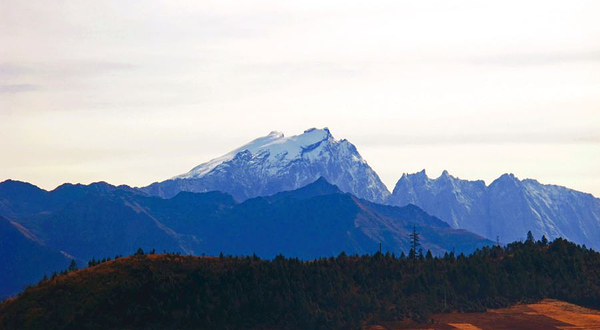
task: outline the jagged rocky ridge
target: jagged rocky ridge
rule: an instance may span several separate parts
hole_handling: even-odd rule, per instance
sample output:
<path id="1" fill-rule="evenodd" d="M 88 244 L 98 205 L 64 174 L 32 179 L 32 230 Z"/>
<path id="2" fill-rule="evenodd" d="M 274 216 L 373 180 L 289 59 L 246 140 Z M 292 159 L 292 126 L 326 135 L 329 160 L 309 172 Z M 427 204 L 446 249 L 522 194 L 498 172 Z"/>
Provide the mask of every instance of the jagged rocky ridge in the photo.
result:
<path id="1" fill-rule="evenodd" d="M 554 185 L 546 185 L 531 179 L 520 180 L 512 174 L 504 174 L 488 186 L 482 181 L 474 181 L 462 180 L 451 175 L 445 170 L 438 179 L 429 179 L 424 170 L 414 174 L 404 174 L 397 183 L 387 203 L 398 206 L 414 204 L 422 208 L 427 212 L 444 220 L 455 228 L 462 228 L 492 239 L 498 237 L 501 241 L 506 242 L 523 239 L 529 229 L 538 238 L 544 235 L 549 239 L 560 237 L 600 250 L 600 200 L 589 194 Z"/>
<path id="2" fill-rule="evenodd" d="M 225 192 L 242 201 L 253 197 L 270 195 L 282 191 L 297 189 L 310 183 L 321 177 L 336 185 L 343 191 L 373 202 L 382 203 L 388 198 L 389 192 L 378 176 L 361 156 L 354 145 L 346 140 L 335 140 L 328 128 L 320 129 L 313 128 L 305 131 L 302 135 L 286 137 L 280 132 L 272 132 L 268 135 L 257 139 L 223 156 L 197 166 L 187 173 L 162 182 L 155 183 L 140 189 L 149 195 L 169 198 L 181 191 L 199 192 L 216 191 Z"/>

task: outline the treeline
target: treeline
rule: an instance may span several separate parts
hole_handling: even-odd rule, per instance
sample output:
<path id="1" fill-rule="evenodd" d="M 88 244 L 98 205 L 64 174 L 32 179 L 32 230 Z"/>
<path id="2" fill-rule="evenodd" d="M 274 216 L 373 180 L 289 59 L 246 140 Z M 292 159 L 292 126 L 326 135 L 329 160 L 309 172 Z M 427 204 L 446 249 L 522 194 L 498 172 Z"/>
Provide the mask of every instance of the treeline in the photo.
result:
<path id="1" fill-rule="evenodd" d="M 468 312 L 508 306 L 520 302 L 530 302 L 545 298 L 555 298 L 594 308 L 600 308 L 600 254 L 590 249 L 559 239 L 549 243 L 545 240 L 535 241 L 530 237 L 524 242 L 483 248 L 468 256 L 449 253 L 442 257 L 434 257 L 429 253 L 410 253 L 408 257 L 379 252 L 373 255 L 349 256 L 343 253 L 336 257 L 307 261 L 279 256 L 271 260 L 263 260 L 255 256 L 239 257 L 223 256 L 206 258 L 176 255 L 150 255 L 141 253 L 45 281 L 0 306 L 0 329 L 11 329 L 105 329 L 360 329 L 365 323 L 410 318 L 426 323 L 430 313 L 455 311 Z"/>
<path id="2" fill-rule="evenodd" d="M 53 272 L 51 276 L 45 275 L 42 279 L 38 284 L 42 283 L 49 280 L 54 279 L 58 276 L 67 274 L 71 272 L 75 271 L 79 269 L 75 260 L 71 258 L 71 261 L 67 269 L 63 270 L 59 272 Z M 91 267 L 99 265 L 113 260 L 109 257 L 100 259 L 93 258 L 87 262 L 87 267 Z M 140 256 L 146 254 L 141 247 L 136 252 L 133 256 Z M 146 253 L 152 255 L 156 254 L 155 248 Z M 114 261 L 123 257 L 123 256 L 118 254 L 114 256 Z M 177 252 L 173 252 L 168 254 L 180 255 L 181 253 Z M 167 254 L 166 250 L 164 254 Z"/>

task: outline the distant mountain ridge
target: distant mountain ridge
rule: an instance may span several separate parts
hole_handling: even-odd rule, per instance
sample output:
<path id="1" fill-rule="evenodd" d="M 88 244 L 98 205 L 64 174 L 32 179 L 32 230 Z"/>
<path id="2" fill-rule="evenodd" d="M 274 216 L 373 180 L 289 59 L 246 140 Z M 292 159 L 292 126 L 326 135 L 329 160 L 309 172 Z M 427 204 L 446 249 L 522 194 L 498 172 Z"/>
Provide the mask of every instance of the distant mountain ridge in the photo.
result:
<path id="1" fill-rule="evenodd" d="M 358 152 L 355 146 L 346 140 L 336 140 L 327 128 L 320 129 L 312 128 L 297 136 L 285 137 L 282 133 L 274 131 L 264 137 L 259 138 L 218 158 L 197 166 L 187 173 L 141 188 L 146 194 L 167 198 L 175 196 L 179 191 L 203 192 L 216 190 L 228 193 L 241 201 L 254 197 L 271 195 L 281 191 L 297 189 L 310 183 L 321 177 L 336 185 L 343 191 L 368 200 L 380 203 L 384 202 L 390 194 L 387 188 Z"/>
<path id="2" fill-rule="evenodd" d="M 80 265 L 91 259 L 133 254 L 139 246 L 146 250 L 169 251 L 198 255 L 202 254 L 215 255 L 221 253 L 237 255 L 257 255 L 270 258 L 278 254 L 305 259 L 336 255 L 341 252 L 362 254 L 375 252 L 381 243 L 384 251 L 409 253 L 409 234 L 415 224 L 421 234 L 422 248 L 437 254 L 452 251 L 469 253 L 480 247 L 492 244 L 491 241 L 467 231 L 454 229 L 440 219 L 429 215 L 416 206 L 396 207 L 376 204 L 343 192 L 322 177 L 314 182 L 296 190 L 280 192 L 270 196 L 252 198 L 240 203 L 228 194 L 216 191 L 204 193 L 181 192 L 169 199 L 149 196 L 127 187 L 116 187 L 103 183 L 85 185 L 66 185 L 49 192 L 26 183 L 11 181 L 0 183 L 0 200 L 3 206 L 1 215 L 6 213 L 14 224 L 24 228 L 32 234 L 40 248 L 52 253 L 62 251 L 63 255 L 75 258 Z M 45 266 L 31 271 L 32 276 L 39 278 L 55 269 Z M 0 274 L 8 267 L 0 261 Z M 15 199 L 10 196 L 16 191 L 26 191 L 26 194 L 15 194 Z M 11 228 L 11 236 L 19 232 Z M 26 252 L 21 258 L 29 258 Z"/>
<path id="3" fill-rule="evenodd" d="M 396 185 L 392 194 L 387 201 L 388 204 L 400 206 L 410 204 L 414 204 L 422 208 L 427 212 L 446 221 L 455 228 L 463 228 L 492 239 L 498 236 L 500 240 L 505 242 L 523 239 L 525 234 L 529 229 L 537 237 L 544 235 L 549 239 L 560 237 L 600 250 L 600 200 L 589 194 L 554 185 L 546 185 L 531 179 L 520 180 L 512 174 L 504 174 L 488 186 L 482 181 L 474 181 L 462 180 L 451 175 L 445 170 L 438 179 L 429 179 L 424 170 L 418 173 L 403 175 Z"/>
<path id="4" fill-rule="evenodd" d="M 316 250 L 315 255 L 306 254 L 301 257 L 309 258 L 344 251 L 351 253 L 366 253 L 378 247 L 380 241 L 390 250 L 408 252 L 408 233 L 413 225 L 436 228 L 471 235 L 468 231 L 455 231 L 445 222 L 429 215 L 414 205 L 400 208 L 372 203 L 343 192 L 322 177 L 314 182 L 298 189 L 237 202 L 230 195 L 220 192 L 196 193 L 182 192 L 170 199 L 157 198 L 106 184 L 107 189 L 97 189 L 99 184 L 67 186 L 71 193 L 66 195 L 64 190 L 45 192 L 50 196 L 57 194 L 69 196 L 58 209 L 41 211 L 35 214 L 25 214 L 12 220 L 27 228 L 48 245 L 64 251 L 76 258 L 87 259 L 99 254 L 110 255 L 117 253 L 133 253 L 138 246 L 149 249 L 158 244 L 169 250 L 195 254 L 205 253 L 253 253 L 251 244 L 268 246 L 269 242 L 278 241 L 281 237 L 266 237 L 264 242 L 256 238 L 261 235 L 273 235 L 273 231 L 260 228 L 259 223 L 265 228 L 284 225 L 280 230 L 297 235 L 312 225 L 323 234 L 335 237 L 343 224 L 348 221 L 346 235 L 359 228 L 358 236 L 363 237 L 359 223 L 369 226 L 369 248 L 359 243 L 347 249 L 333 248 L 330 252 Z M 455 246 L 452 242 L 438 243 L 424 235 L 423 248 L 439 253 L 453 249 L 464 252 L 475 249 L 469 245 Z M 270 257 L 287 251 L 289 255 L 303 254 L 284 246 L 281 250 L 265 248 L 261 255 Z M 316 239 L 312 236 L 300 237 L 296 238 L 291 237 L 281 243 Z M 384 238 L 382 232 L 403 231 L 395 238 Z M 255 243 L 244 242 L 239 238 L 242 233 Z M 224 235 L 236 235 L 238 239 L 225 240 Z M 82 188 L 88 192 L 74 194 Z M 295 231 L 286 226 L 299 226 Z M 318 228 L 328 222 L 328 228 Z M 247 234 L 258 229 L 254 236 Z M 241 231 L 236 226 L 248 227 Z M 25 186 L 30 184 L 18 183 Z"/>

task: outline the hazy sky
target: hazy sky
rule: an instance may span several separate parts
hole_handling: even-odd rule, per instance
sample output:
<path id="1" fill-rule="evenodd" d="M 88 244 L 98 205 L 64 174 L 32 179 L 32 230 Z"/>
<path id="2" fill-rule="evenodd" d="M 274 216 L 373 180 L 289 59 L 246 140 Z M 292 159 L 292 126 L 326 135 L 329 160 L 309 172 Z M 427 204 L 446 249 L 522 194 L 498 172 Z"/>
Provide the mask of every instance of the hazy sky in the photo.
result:
<path id="1" fill-rule="evenodd" d="M 275 129 L 292 136 L 310 127 L 329 127 L 334 137 L 350 139 L 391 190 L 402 173 L 425 169 L 435 178 L 445 169 L 463 179 L 484 179 L 488 183 L 505 172 L 600 195 L 600 1 L 480 1 L 282 1 L 122 1 L 44 1 L 0 0 L 0 180 L 11 178 L 28 181 L 50 190 L 62 182 L 89 182 L 101 180 L 138 186 L 172 177 Z"/>

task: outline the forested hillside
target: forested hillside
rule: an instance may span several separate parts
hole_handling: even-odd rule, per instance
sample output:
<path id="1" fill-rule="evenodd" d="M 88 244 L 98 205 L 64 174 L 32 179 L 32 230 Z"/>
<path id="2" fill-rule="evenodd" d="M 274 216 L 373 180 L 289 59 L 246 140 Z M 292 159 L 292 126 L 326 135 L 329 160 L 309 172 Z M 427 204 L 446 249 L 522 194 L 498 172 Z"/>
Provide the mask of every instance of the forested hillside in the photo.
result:
<path id="1" fill-rule="evenodd" d="M 16 298 L 4 302 L 0 307 L 0 329 L 177 329 L 182 328 L 223 329 L 357 329 L 370 322 L 410 318 L 427 322 L 429 313 L 449 311 L 477 311 L 550 297 L 600 309 L 600 253 L 559 239 L 551 243 L 530 239 L 525 242 L 512 243 L 505 247 L 486 247 L 468 256 L 448 254 L 441 258 L 415 253 L 413 258 L 380 253 L 362 256 L 345 255 L 312 261 L 303 261 L 279 256 L 272 260 L 263 260 L 254 256 L 240 257 L 196 257 L 173 254 L 161 255 L 139 255 L 106 262 L 52 278 L 28 289 Z"/>

